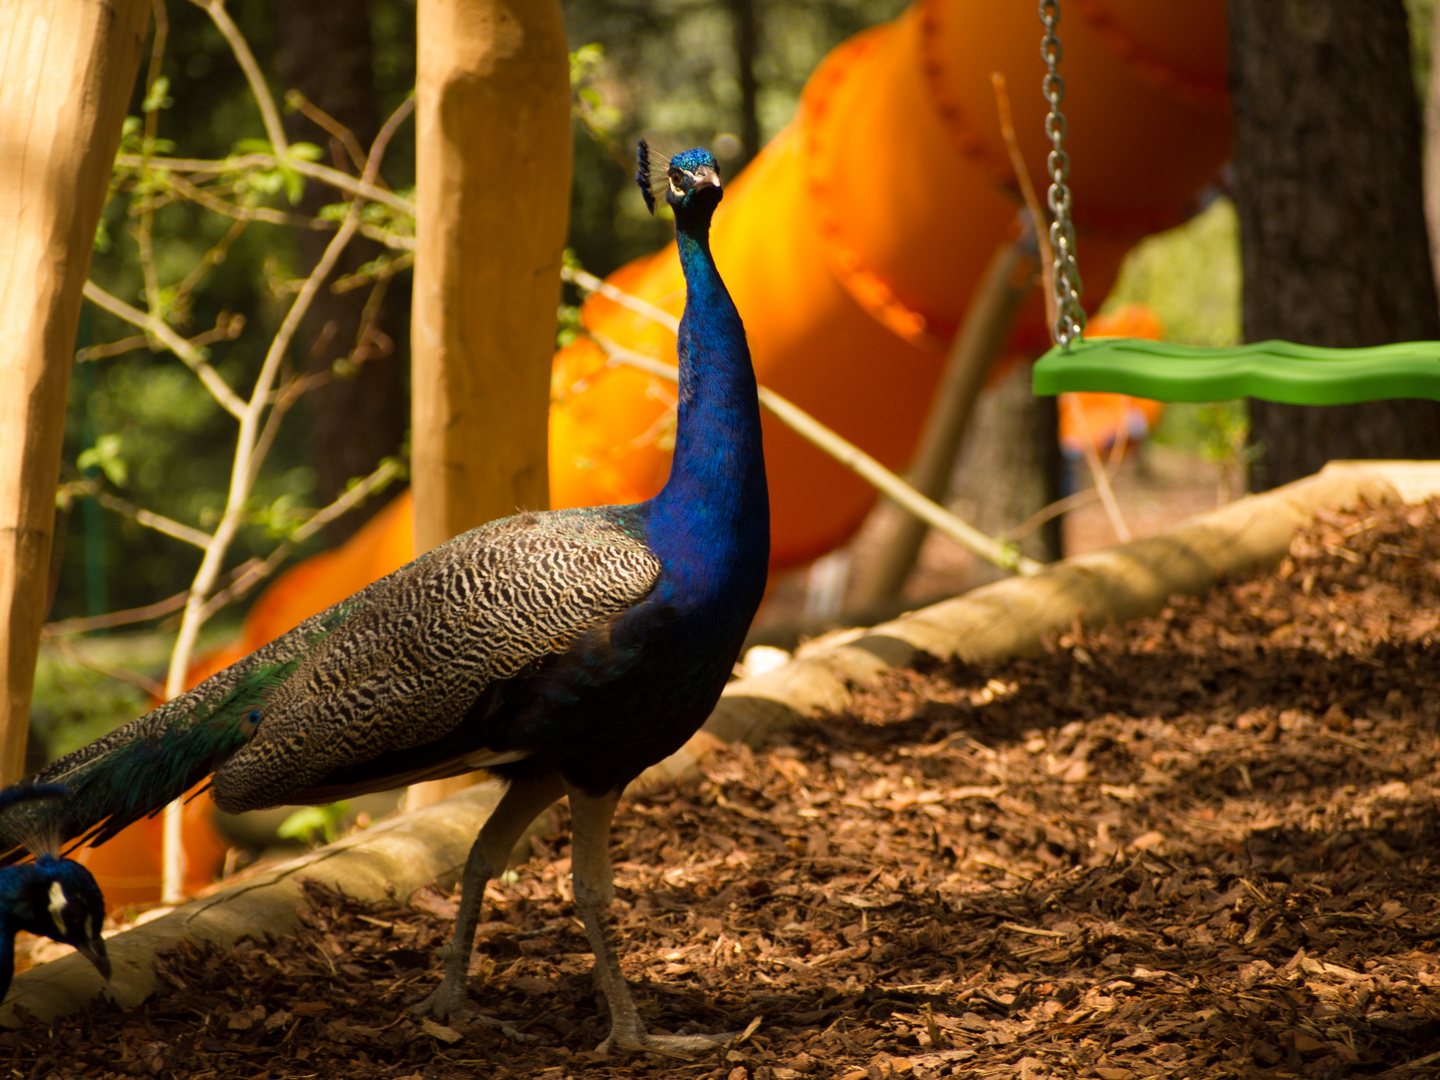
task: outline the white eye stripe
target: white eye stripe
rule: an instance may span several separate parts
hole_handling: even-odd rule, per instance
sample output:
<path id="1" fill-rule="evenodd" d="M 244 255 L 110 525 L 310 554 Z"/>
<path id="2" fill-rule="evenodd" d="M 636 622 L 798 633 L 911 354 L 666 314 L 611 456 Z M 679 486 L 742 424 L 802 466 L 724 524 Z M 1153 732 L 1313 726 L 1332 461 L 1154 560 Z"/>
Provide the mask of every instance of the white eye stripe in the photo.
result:
<path id="1" fill-rule="evenodd" d="M 60 882 L 56 881 L 51 884 L 49 895 L 49 911 L 53 921 L 62 935 L 66 933 L 67 929 L 63 920 L 63 912 L 68 900 Z"/>
<path id="2" fill-rule="evenodd" d="M 683 197 L 684 193 L 676 184 L 673 178 L 670 178 L 668 182 L 670 191 L 678 197 Z"/>

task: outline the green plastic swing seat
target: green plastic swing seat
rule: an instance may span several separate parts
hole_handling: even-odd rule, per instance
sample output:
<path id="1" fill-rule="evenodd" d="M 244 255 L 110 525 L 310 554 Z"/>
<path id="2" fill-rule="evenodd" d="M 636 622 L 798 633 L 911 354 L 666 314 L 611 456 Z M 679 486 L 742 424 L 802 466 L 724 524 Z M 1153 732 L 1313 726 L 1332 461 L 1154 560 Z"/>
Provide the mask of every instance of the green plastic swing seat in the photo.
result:
<path id="1" fill-rule="evenodd" d="M 1228 348 L 1207 348 L 1127 338 L 1095 338 L 1073 345 L 1068 352 L 1057 346 L 1034 363 L 1032 386 L 1037 396 L 1079 391 L 1109 392 L 1170 402 L 1212 401 L 1249 397 L 1290 404 L 1333 405 L 1394 398 L 1440 399 L 1440 341 L 1421 341 L 1352 349 L 1312 347 L 1275 340 Z"/>

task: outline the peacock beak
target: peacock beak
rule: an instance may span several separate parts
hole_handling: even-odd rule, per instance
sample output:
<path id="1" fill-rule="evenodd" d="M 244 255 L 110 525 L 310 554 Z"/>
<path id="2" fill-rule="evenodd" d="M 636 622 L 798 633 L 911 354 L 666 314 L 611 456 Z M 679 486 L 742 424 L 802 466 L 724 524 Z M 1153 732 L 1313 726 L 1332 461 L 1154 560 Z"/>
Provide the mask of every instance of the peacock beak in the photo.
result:
<path id="1" fill-rule="evenodd" d="M 112 968 L 103 938 L 97 933 L 94 937 L 77 945 L 77 951 L 92 963 L 106 981 L 109 981 L 112 975 Z"/>
<path id="2" fill-rule="evenodd" d="M 719 174 L 712 166 L 702 165 L 692 172 L 695 188 L 710 186 L 723 190 Z"/>

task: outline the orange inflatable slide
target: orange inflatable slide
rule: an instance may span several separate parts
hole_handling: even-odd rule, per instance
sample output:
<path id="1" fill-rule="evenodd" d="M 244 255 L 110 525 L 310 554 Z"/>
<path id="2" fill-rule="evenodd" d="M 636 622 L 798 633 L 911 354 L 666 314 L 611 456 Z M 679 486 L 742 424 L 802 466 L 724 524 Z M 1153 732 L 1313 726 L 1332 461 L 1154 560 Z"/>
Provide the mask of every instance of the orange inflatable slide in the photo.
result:
<path id="1" fill-rule="evenodd" d="M 947 348 L 981 274 L 996 248 L 1018 235 L 1019 199 L 997 118 L 990 73 L 1005 74 L 1023 154 L 1038 184 L 1046 174 L 1040 26 L 1033 1 L 919 0 L 899 18 L 856 35 L 825 59 L 807 84 L 797 116 L 729 186 L 712 231 L 712 248 L 745 322 L 759 379 L 891 467 L 902 471 L 912 454 Z M 1078 251 L 1088 305 L 1105 298 L 1125 253 L 1145 235 L 1180 222 L 1230 152 L 1224 0 L 1159 5 L 1150 0 L 1069 0 L 1061 30 Z M 637 501 L 658 492 L 668 472 L 672 386 L 632 368 L 610 366 L 596 344 L 581 338 L 555 356 L 550 433 L 550 487 L 554 507 Z M 413 551 L 409 494 L 399 497 L 344 546 L 293 567 L 259 597 L 236 644 L 197 663 L 194 682 L 409 560 Z M 859 524 L 876 498 L 869 486 L 766 416 L 765 439 L 772 503 L 772 561 L 779 567 L 801 564 L 841 544 Z M 626 347 L 673 361 L 675 338 L 661 327 L 597 295 L 581 310 L 585 326 Z M 683 284 L 674 245 L 611 274 L 612 284 L 678 316 L 684 304 Z M 128 857 L 119 838 L 90 856 L 103 889 L 137 899 L 139 847 L 151 842 L 138 831 Z M 1034 357 L 1049 344 L 1038 289 L 1007 342 L 1012 355 Z M 201 820 L 188 843 L 191 882 L 217 870 L 219 846 Z M 101 862 L 117 862 L 130 881 L 110 880 Z"/>

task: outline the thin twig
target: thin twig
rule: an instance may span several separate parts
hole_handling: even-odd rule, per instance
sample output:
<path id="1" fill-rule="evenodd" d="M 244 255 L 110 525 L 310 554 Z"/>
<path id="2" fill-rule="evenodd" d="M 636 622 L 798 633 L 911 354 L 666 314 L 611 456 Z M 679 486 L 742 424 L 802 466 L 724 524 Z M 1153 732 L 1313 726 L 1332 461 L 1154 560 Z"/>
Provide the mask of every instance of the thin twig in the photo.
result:
<path id="1" fill-rule="evenodd" d="M 182 689 L 191 651 L 205 616 L 205 600 L 214 586 L 222 560 L 238 528 L 259 463 L 258 446 L 263 436 L 262 417 L 282 361 L 295 333 L 341 253 L 358 229 L 362 201 L 353 200 L 343 221 L 292 304 L 267 351 L 250 398 L 241 417 L 226 506 L 191 587 L 171 661 L 166 687 L 168 696 L 175 697 Z M 391 138 L 415 105 L 413 93 L 400 105 L 382 127 L 372 146 L 361 182 L 373 185 L 381 159 Z M 205 5 L 214 17 L 217 7 L 214 0 Z"/>
<path id="2" fill-rule="evenodd" d="M 358 272 L 338 278 L 331 286 L 331 291 L 338 294 L 352 291 L 371 283 L 377 283 L 412 267 L 415 260 L 414 251 L 405 253 L 362 272 Z"/>
<path id="3" fill-rule="evenodd" d="M 254 221 L 318 231 L 326 231 L 336 228 L 335 222 L 265 207 L 245 207 L 227 201 L 184 179 L 179 174 L 171 174 L 169 181 L 182 196 L 214 212 L 243 222 Z"/>
<path id="4" fill-rule="evenodd" d="M 66 635 L 80 634 L 148 621 L 173 613 L 184 606 L 188 594 L 188 590 L 151 604 L 101 615 L 75 618 L 45 624 L 41 630 L 42 639 L 49 639 Z"/>
<path id="5" fill-rule="evenodd" d="M 107 509 L 135 521 L 139 524 L 204 550 L 211 541 L 211 536 L 207 533 L 135 505 L 99 489 L 98 483 L 92 481 L 85 493 Z"/>
<path id="6" fill-rule="evenodd" d="M 1058 316 L 1056 294 L 1053 272 L 1053 254 L 1050 247 L 1046 219 L 1022 154 L 1014 126 L 1005 78 L 1001 72 L 993 72 L 991 78 L 1002 135 L 1012 167 L 1016 175 L 1023 201 L 1031 219 L 1039 248 L 1048 326 L 1055 327 Z"/>
<path id="7" fill-rule="evenodd" d="M 246 229 L 248 222 L 241 220 L 235 220 L 222 238 L 206 252 L 201 259 L 175 288 L 174 294 L 177 299 L 185 298 L 197 287 L 212 268 L 222 261 L 228 253 L 229 248 L 236 242 Z M 244 325 L 244 317 L 238 317 L 240 325 Z"/>
<path id="8" fill-rule="evenodd" d="M 297 158 L 285 158 L 282 163 L 296 172 L 322 181 L 339 190 L 389 207 L 411 217 L 416 215 L 416 206 L 414 201 L 336 169 Z M 116 156 L 116 164 L 122 167 L 137 168 L 143 165 L 168 171 L 198 174 L 222 174 L 254 167 L 277 167 L 283 160 L 272 154 L 253 153 L 225 159 L 188 159 L 153 156 L 147 159 L 136 155 L 121 154 Z"/>
<path id="9" fill-rule="evenodd" d="M 1099 491 L 1094 487 L 1070 495 L 1049 504 L 1042 508 L 1021 524 L 1007 531 L 1004 535 L 1004 539 L 1013 543 L 1017 543 L 1053 518 L 1091 502 L 1099 498 Z"/>
<path id="10" fill-rule="evenodd" d="M 241 522 L 260 458 L 263 416 L 282 363 L 296 331 L 332 271 L 340 255 L 359 229 L 363 200 L 357 197 L 351 201 L 343 220 L 287 312 L 266 353 L 250 397 L 240 417 L 226 505 L 189 590 L 167 672 L 164 695 L 171 700 L 183 691 L 192 652 L 207 611 L 207 599 L 215 586 L 225 556 Z M 278 156 L 286 159 L 287 145 L 273 101 L 246 42 L 217 0 L 191 0 L 205 8 L 230 43 L 249 80 Z M 165 807 L 163 824 L 162 899 L 170 903 L 183 898 L 181 804 L 178 799 Z M 373 188 L 384 149 L 402 121 L 414 107 L 413 93 L 383 126 L 370 151 L 361 182 Z"/>
<path id="11" fill-rule="evenodd" d="M 272 574 L 298 546 L 325 525 L 360 505 L 371 494 L 402 474 L 402 465 L 391 459 L 385 462 L 368 476 L 353 486 L 326 507 L 318 511 L 263 560 L 253 558 L 239 568 L 232 582 L 207 601 L 204 613 L 206 620 L 228 604 L 241 597 L 258 583 Z"/>
<path id="12" fill-rule="evenodd" d="M 679 319 L 668 312 L 640 298 L 624 292 L 611 284 L 581 269 L 563 266 L 561 273 L 562 279 L 577 285 L 588 292 L 600 294 L 620 306 L 646 317 L 668 329 L 673 333 L 678 332 Z"/>
<path id="13" fill-rule="evenodd" d="M 158 317 L 130 306 L 88 279 L 83 288 L 83 295 L 98 306 L 151 334 L 168 348 L 199 376 L 202 382 L 224 409 L 238 418 L 243 417 L 247 405 L 208 363 L 198 349 Z"/>
<path id="14" fill-rule="evenodd" d="M 992 539 L 923 495 L 873 458 L 828 428 L 786 399 L 765 387 L 759 387 L 760 404 L 788 426 L 874 486 L 899 506 L 994 565 L 1028 577 L 1042 570 L 1041 564 L 1020 554 L 1015 548 Z M 678 381 L 678 368 L 619 345 L 592 331 L 592 337 L 611 358 L 672 381 Z"/>
<path id="15" fill-rule="evenodd" d="M 366 159 L 365 151 L 352 131 L 311 101 L 300 90 L 292 89 L 285 94 L 286 103 L 339 141 L 357 171 L 363 171 Z"/>
<path id="16" fill-rule="evenodd" d="M 63 637 L 56 637 L 49 642 L 58 651 L 70 659 L 101 674 L 136 687 L 155 700 L 163 697 L 164 687 L 158 682 L 124 668 L 109 664 L 99 660 L 79 649 L 70 639 Z"/>
<path id="17" fill-rule="evenodd" d="M 1041 564 L 1019 554 L 1014 548 L 991 539 L 917 491 L 897 475 L 784 398 L 765 387 L 759 387 L 760 403 L 794 430 L 873 485 L 901 507 L 996 566 L 1027 576 L 1039 571 Z M 676 332 L 680 321 L 669 313 L 580 269 L 564 268 L 561 277 L 587 290 L 599 294 Z M 675 382 L 678 368 L 625 348 L 592 331 L 591 335 L 611 357 Z"/>
<path id="18" fill-rule="evenodd" d="M 77 350 L 74 359 L 76 363 L 90 362 L 115 356 L 140 348 L 148 347 L 151 339 L 144 334 L 134 335 L 101 345 L 91 346 Z"/>
<path id="19" fill-rule="evenodd" d="M 141 205 L 138 225 L 135 234 L 139 251 L 139 259 L 144 280 L 147 305 L 151 312 L 157 314 L 163 310 L 158 273 L 153 254 L 153 215 L 156 208 L 153 200 L 148 200 Z M 160 78 L 165 44 L 168 37 L 168 14 L 163 0 L 153 0 L 154 33 L 145 86 L 145 94 L 147 105 L 153 96 L 156 81 Z M 159 106 L 145 108 L 142 152 L 152 146 L 158 130 Z"/>
<path id="20" fill-rule="evenodd" d="M 290 148 L 278 109 L 262 72 L 244 37 L 225 9 L 222 0 L 191 0 L 198 6 L 205 10 L 227 41 L 246 78 L 258 108 L 269 140 L 277 156 L 285 158 Z"/>
<path id="21" fill-rule="evenodd" d="M 1089 425 L 1078 394 L 1067 394 L 1062 396 L 1071 413 L 1081 444 L 1082 452 L 1094 480 L 1111 526 L 1120 542 L 1128 542 L 1132 537 L 1122 515 L 1111 485 L 1109 477 L 1094 445 Z"/>

